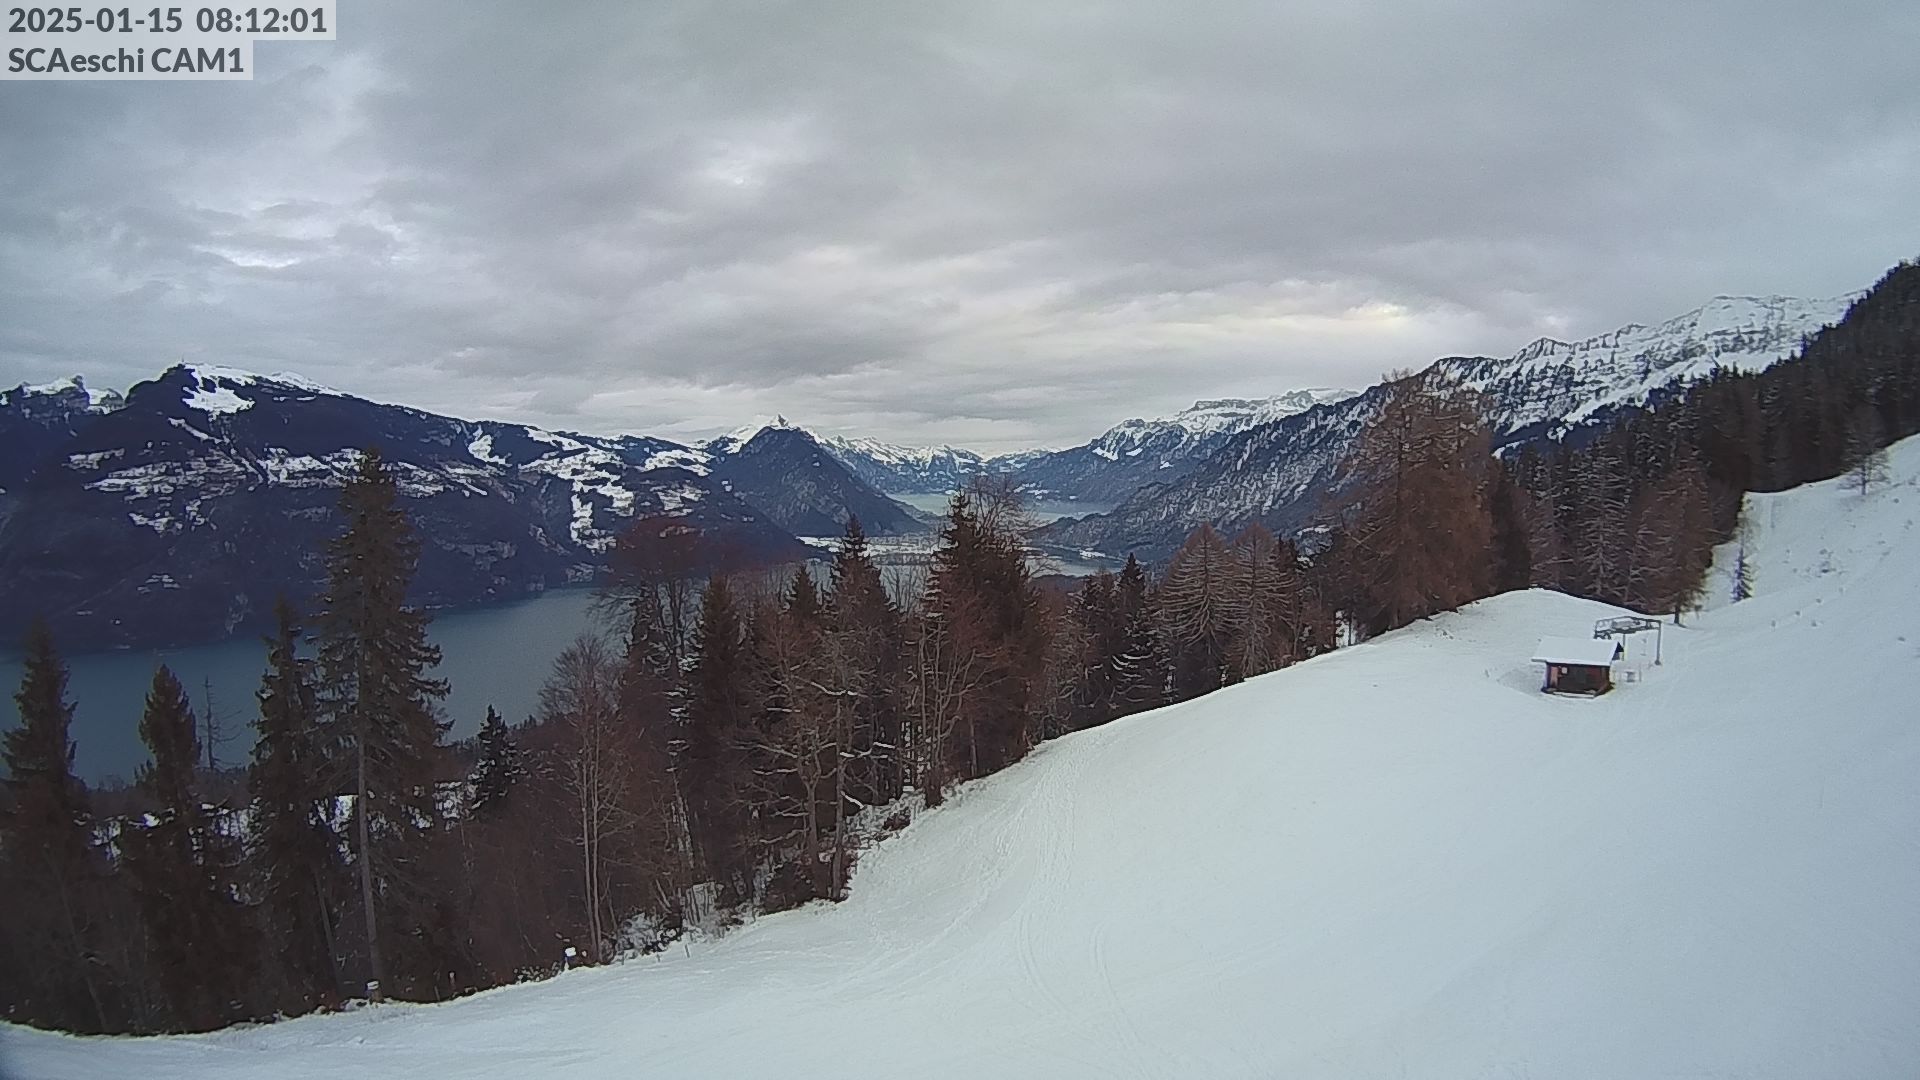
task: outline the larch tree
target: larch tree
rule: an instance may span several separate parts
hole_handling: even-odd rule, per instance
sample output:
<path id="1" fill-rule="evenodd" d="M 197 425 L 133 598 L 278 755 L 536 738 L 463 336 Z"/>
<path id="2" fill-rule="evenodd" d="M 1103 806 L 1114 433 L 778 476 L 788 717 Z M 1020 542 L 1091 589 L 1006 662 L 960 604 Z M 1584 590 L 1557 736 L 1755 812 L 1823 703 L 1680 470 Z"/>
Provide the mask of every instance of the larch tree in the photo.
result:
<path id="1" fill-rule="evenodd" d="M 1269 672 L 1288 661 L 1286 614 L 1282 580 L 1283 565 L 1279 559 L 1281 545 L 1268 530 L 1256 523 L 1248 526 L 1231 544 L 1230 554 L 1233 582 L 1229 595 L 1233 611 L 1234 632 L 1227 649 L 1227 670 L 1233 682 Z"/>
<path id="2" fill-rule="evenodd" d="M 1161 626 L 1167 636 L 1172 672 L 1172 689 L 1175 700 L 1183 700 L 1215 690 L 1232 678 L 1228 655 L 1240 629 L 1239 620 L 1246 610 L 1238 591 L 1241 585 L 1232 552 L 1211 525 L 1201 524 L 1175 554 L 1157 593 Z"/>
<path id="3" fill-rule="evenodd" d="M 327 545 L 328 584 L 317 619 L 319 703 L 332 740 L 344 753 L 349 788 L 354 794 L 352 843 L 363 918 L 370 996 L 379 997 L 388 987 L 388 956 L 398 947 L 424 945 L 436 900 L 430 869 L 430 845 L 442 821 L 434 768 L 445 729 L 437 704 L 447 694 L 447 684 L 426 674 L 440 661 L 440 650 L 427 639 L 428 616 L 407 604 L 407 591 L 418 562 L 420 542 L 399 502 L 395 476 L 376 448 L 362 452 L 340 499 L 344 530 Z M 401 972 L 411 984 L 422 985 L 446 970 L 437 958 L 417 956 Z"/>
<path id="4" fill-rule="evenodd" d="M 1886 430 L 1878 411 L 1871 403 L 1863 403 L 1855 408 L 1848 420 L 1843 452 L 1846 482 L 1864 496 L 1874 484 L 1887 482 L 1889 474 L 1889 459 L 1886 447 Z"/>
<path id="5" fill-rule="evenodd" d="M 1697 605 L 1710 563 L 1715 536 L 1704 472 L 1690 459 L 1682 459 L 1634 499 L 1629 518 L 1632 530 L 1625 600 L 1630 605 L 1649 612 L 1671 612 L 1677 624 L 1685 611 Z"/>
<path id="6" fill-rule="evenodd" d="M 1363 432 L 1349 462 L 1355 481 L 1348 533 L 1354 593 L 1367 610 L 1349 613 L 1369 634 L 1391 629 L 1485 595 L 1491 582 L 1493 529 L 1489 506 L 1490 438 L 1479 396 L 1431 371 L 1419 374 L 1390 376 L 1379 413 Z"/>

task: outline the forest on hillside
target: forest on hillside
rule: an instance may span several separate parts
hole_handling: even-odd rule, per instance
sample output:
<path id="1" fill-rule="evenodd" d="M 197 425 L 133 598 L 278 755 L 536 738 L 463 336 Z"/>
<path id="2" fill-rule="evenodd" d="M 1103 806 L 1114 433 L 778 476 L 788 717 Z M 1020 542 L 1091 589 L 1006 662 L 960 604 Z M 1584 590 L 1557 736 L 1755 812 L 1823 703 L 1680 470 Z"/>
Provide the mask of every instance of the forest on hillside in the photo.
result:
<path id="1" fill-rule="evenodd" d="M 345 1006 L 361 997 L 436 1000 L 645 950 L 758 913 L 843 897 L 861 850 L 968 781 L 1007 767 L 1045 740 L 1208 692 L 1504 590 L 1542 586 L 1679 618 L 1698 602 L 1714 545 L 1738 539 L 1741 495 L 1845 474 L 1865 492 L 1882 478 L 1883 447 L 1920 429 L 1920 266 L 1901 265 L 1794 358 L 1755 374 L 1726 372 L 1555 443 L 1497 458 L 1476 395 L 1433 376 L 1400 376 L 1347 466 L 1351 479 L 1312 530 L 1282 538 L 1255 527 L 1228 538 L 1202 522 L 1163 569 L 1135 562 L 1065 588 L 1034 575 L 1017 493 L 982 483 L 953 497 L 931 564 L 903 588 L 884 581 L 854 520 L 824 570 L 737 565 L 709 576 L 701 537 L 662 518 L 636 522 L 618 542 L 603 598 L 614 632 L 584 635 L 544 673 L 540 712 L 519 725 L 491 713 L 475 741 L 449 745 L 425 615 L 406 603 L 421 539 L 398 505 L 392 469 L 370 448 L 342 495 L 325 593 L 310 613 L 282 605 L 259 694 L 244 794 L 208 802 L 199 720 L 173 672 L 158 669 L 138 728 L 153 757 L 137 778 L 143 810 L 103 814 L 73 772 L 66 668 L 44 627 L 29 638 L 18 728 L 6 733 L 0 813 L 0 1004 L 11 1021 L 85 1032 L 186 1031 Z"/>

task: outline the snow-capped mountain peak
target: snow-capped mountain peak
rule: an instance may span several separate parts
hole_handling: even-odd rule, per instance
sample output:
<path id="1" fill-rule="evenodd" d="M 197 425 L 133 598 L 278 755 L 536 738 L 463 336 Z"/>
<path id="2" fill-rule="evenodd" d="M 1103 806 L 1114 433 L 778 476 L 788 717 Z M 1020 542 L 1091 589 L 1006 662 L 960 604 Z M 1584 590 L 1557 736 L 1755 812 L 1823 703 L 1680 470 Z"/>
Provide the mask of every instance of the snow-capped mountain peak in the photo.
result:
<path id="1" fill-rule="evenodd" d="M 756 436 L 765 430 L 788 431 L 801 431 L 813 436 L 812 432 L 792 422 L 782 414 L 757 416 L 748 423 L 698 444 L 700 449 L 712 454 L 725 455 L 736 453 Z"/>
<path id="2" fill-rule="evenodd" d="M 185 386 L 182 401 L 187 407 L 213 415 L 232 414 L 250 409 L 264 395 L 276 397 L 297 396 L 345 396 L 339 391 L 297 374 L 289 372 L 262 374 L 239 368 L 220 365 L 182 363 L 161 374 L 162 382 L 174 377 Z"/>
<path id="3" fill-rule="evenodd" d="M 0 407 L 25 403 L 28 398 L 57 399 L 70 405 L 76 405 L 90 412 L 104 412 L 119 408 L 124 402 L 123 396 L 116 391 L 91 388 L 87 386 L 83 377 L 77 374 L 42 384 L 21 384 L 10 390 L 0 390 Z"/>

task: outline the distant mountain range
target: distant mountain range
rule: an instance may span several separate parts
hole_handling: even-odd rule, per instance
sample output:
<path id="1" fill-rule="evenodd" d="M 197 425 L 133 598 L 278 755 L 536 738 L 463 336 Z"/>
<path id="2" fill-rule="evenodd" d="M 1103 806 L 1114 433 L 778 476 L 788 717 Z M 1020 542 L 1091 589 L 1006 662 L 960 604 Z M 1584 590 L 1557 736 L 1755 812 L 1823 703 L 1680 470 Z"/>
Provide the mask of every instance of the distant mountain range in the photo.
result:
<path id="1" fill-rule="evenodd" d="M 768 433 L 719 453 L 642 436 L 605 438 L 489 421 L 468 421 L 366 400 L 290 375 L 263 375 L 217 366 L 177 366 L 119 396 L 90 393 L 79 379 L 7 391 L 0 404 L 0 635 L 13 640 L 33 613 L 46 614 L 61 639 L 77 646 L 179 643 L 214 639 L 260 625 L 281 590 L 306 600 L 322 582 L 324 540 L 337 530 L 334 507 L 359 447 L 378 446 L 395 468 L 403 498 L 425 541 L 414 599 L 430 606 L 453 606 L 523 595 L 593 577 L 622 526 L 638 517 L 667 516 L 705 533 L 718 547 L 770 560 L 808 557 L 795 533 L 838 533 L 848 513 L 859 513 L 875 534 L 924 528 L 908 511 L 860 482 L 802 432 Z"/>
<path id="2" fill-rule="evenodd" d="M 1429 366 L 1486 396 L 1497 448 L 1513 447 L 1533 439 L 1559 439 L 1572 430 L 1709 374 L 1718 367 L 1747 371 L 1762 369 L 1795 353 L 1807 336 L 1839 320 L 1860 293 L 1820 300 L 1779 297 L 1718 297 L 1696 310 L 1654 326 L 1633 325 L 1573 343 L 1541 338 L 1507 359 L 1452 356 Z M 1357 436 L 1377 413 L 1386 391 L 1379 385 L 1362 394 L 1238 431 L 1178 478 L 1139 487 L 1111 512 L 1046 527 L 1039 535 L 1047 544 L 1114 553 L 1137 552 L 1152 559 L 1167 555 L 1202 520 L 1231 532 L 1256 521 L 1278 532 L 1295 530 L 1311 521 L 1322 495 L 1341 485 L 1340 466 Z"/>
<path id="3" fill-rule="evenodd" d="M 858 476 L 880 491 L 895 494 L 941 494 L 959 489 L 978 474 L 1011 476 L 1032 498 L 1073 500 L 1112 505 L 1146 482 L 1178 477 L 1228 437 L 1248 428 L 1296 414 L 1321 403 L 1352 397 L 1355 391 L 1311 389 L 1264 398 L 1204 400 L 1172 416 L 1148 420 L 1130 418 L 1087 443 L 1065 449 L 1038 449 L 991 457 L 948 446 L 933 448 L 907 447 L 866 438 L 817 436 L 819 442 Z"/>
<path id="4" fill-rule="evenodd" d="M 799 538 L 837 535 L 851 513 L 875 536 L 926 530 L 926 518 L 888 496 L 951 492 L 979 473 L 1004 474 L 1034 498 L 1117 506 L 1115 510 L 1042 528 L 1037 540 L 1062 549 L 1164 556 L 1201 520 L 1231 530 L 1257 520 L 1281 531 L 1306 524 L 1320 493 L 1338 485 L 1341 458 L 1379 406 L 1384 391 L 1302 390 L 1267 398 L 1206 400 L 1167 418 L 1125 421 L 1082 446 L 988 457 L 952 447 L 916 449 L 863 438 L 819 436 L 779 418 L 694 446 L 638 435 L 603 437 L 447 417 L 341 393 L 297 376 L 182 364 L 121 394 L 91 390 L 80 378 L 0 392 L 0 639 L 14 639 L 32 613 L 44 613 L 72 647 L 204 641 L 260 626 L 279 591 L 309 598 L 317 589 L 339 489 L 359 448 L 377 444 L 394 464 L 407 506 L 425 537 L 416 601 L 454 607 L 592 579 L 621 529 L 637 517 L 670 516 L 728 549 L 770 559 L 801 559 L 810 549 Z M 1853 295 L 1821 301 L 1726 296 L 1658 326 L 1632 326 L 1574 343 L 1541 339 L 1509 358 L 1448 357 L 1433 366 L 1486 394 L 1502 444 L 1550 438 L 1725 366 L 1751 371 L 1793 354 L 1805 336 L 1841 318 Z"/>

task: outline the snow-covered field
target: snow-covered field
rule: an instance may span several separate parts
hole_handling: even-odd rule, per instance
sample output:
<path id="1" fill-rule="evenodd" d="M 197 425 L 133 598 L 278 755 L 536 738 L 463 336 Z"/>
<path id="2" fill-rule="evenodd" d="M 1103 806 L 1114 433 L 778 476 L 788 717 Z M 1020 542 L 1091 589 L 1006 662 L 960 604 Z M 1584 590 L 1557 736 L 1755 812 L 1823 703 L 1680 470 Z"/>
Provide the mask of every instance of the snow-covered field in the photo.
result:
<path id="1" fill-rule="evenodd" d="M 1546 593 L 1511 594 L 1206 698 L 1058 741 L 923 818 L 865 858 L 847 902 L 766 918 L 714 944 L 438 1006 L 391 1006 L 188 1039 L 81 1039 L 4 1029 L 7 1075 L 37 1078 L 415 1077 L 1107 1077 L 1912 1077 L 1920 1074 L 1920 710 L 1912 704 L 1920 651 L 1920 441 L 1896 449 L 1894 483 L 1863 498 L 1832 483 L 1752 500 L 1757 597 L 1665 631 L 1665 663 L 1601 700 L 1543 697 L 1529 651 L 1541 635 L 1581 635 L 1612 608 Z"/>

